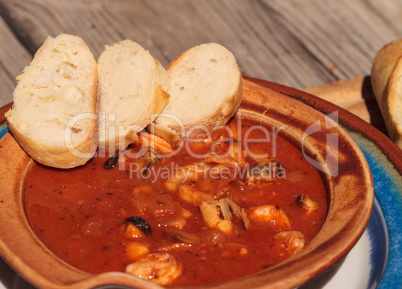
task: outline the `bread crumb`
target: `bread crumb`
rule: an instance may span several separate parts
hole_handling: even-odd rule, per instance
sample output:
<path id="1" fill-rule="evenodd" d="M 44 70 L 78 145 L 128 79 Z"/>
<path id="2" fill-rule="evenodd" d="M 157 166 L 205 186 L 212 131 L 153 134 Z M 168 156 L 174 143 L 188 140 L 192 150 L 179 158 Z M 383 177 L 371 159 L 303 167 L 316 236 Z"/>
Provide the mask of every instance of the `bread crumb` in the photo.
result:
<path id="1" fill-rule="evenodd" d="M 84 94 L 82 90 L 77 87 L 73 86 L 71 86 L 67 88 L 64 93 L 63 96 L 65 100 L 72 104 L 76 104 L 80 103 L 83 99 L 84 98 Z"/>

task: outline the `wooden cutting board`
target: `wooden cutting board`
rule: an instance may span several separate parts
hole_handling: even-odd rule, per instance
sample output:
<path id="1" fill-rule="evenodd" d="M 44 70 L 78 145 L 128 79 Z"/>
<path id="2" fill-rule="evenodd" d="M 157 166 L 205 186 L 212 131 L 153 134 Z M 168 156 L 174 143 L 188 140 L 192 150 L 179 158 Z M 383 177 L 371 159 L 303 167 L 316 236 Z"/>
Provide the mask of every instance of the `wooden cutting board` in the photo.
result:
<path id="1" fill-rule="evenodd" d="M 386 135 L 386 131 L 384 121 L 372 90 L 369 75 L 360 77 L 342 81 L 325 84 L 320 86 L 303 89 L 304 91 L 314 95 L 320 97 L 341 107 L 358 116 L 378 129 Z"/>

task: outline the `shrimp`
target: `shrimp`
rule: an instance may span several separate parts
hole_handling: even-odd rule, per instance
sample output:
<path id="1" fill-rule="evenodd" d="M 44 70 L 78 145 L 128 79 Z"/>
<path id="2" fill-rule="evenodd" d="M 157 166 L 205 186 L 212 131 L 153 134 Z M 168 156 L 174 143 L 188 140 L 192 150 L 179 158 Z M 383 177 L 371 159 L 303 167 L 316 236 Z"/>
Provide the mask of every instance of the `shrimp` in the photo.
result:
<path id="1" fill-rule="evenodd" d="M 204 201 L 213 200 L 213 195 L 200 191 L 196 190 L 192 185 L 182 184 L 184 185 L 180 185 L 178 190 L 179 192 L 179 197 L 183 200 L 190 204 L 197 206 L 202 202 Z"/>
<path id="2" fill-rule="evenodd" d="M 168 154 L 173 152 L 174 150 L 173 149 L 167 141 L 160 137 L 143 131 L 138 134 L 139 137 L 137 142 L 146 146 L 154 149 L 163 154 Z"/>
<path id="3" fill-rule="evenodd" d="M 223 165 L 237 169 L 240 168 L 244 167 L 246 163 L 246 157 L 247 155 L 245 151 L 242 151 L 240 145 L 238 141 L 234 141 L 229 147 L 227 151 L 226 155 L 221 156 L 214 153 L 209 153 L 205 159 L 204 158 L 204 163 L 215 163 Z"/>
<path id="4" fill-rule="evenodd" d="M 190 211 L 189 211 L 183 208 L 181 208 L 181 214 L 180 214 L 175 218 L 167 222 L 166 225 L 173 227 L 174 227 L 181 230 L 185 226 L 187 222 L 186 220 L 193 215 L 192 214 Z"/>
<path id="5" fill-rule="evenodd" d="M 182 272 L 182 265 L 176 261 L 174 257 L 168 253 L 152 253 L 144 257 L 133 263 L 129 264 L 126 268 L 126 273 L 136 276 L 140 278 L 149 280 L 161 285 L 167 285 L 173 282 Z"/>
<path id="6" fill-rule="evenodd" d="M 319 205 L 316 201 L 312 200 L 309 196 L 302 194 L 298 196 L 296 200 L 297 205 L 298 205 L 302 208 L 307 211 L 307 215 L 308 214 L 315 210 L 319 207 Z"/>
<path id="7" fill-rule="evenodd" d="M 264 222 L 270 222 L 274 224 L 279 227 L 285 228 L 289 228 L 290 227 L 290 223 L 284 211 L 280 208 L 276 206 L 272 205 L 263 205 L 257 207 L 251 208 L 251 211 L 249 217 L 257 221 Z"/>
<path id="8" fill-rule="evenodd" d="M 220 230 L 226 234 L 230 234 L 234 229 L 233 220 L 233 215 L 240 220 L 243 229 L 247 230 L 249 226 L 249 221 L 246 213 L 244 209 L 240 207 L 234 202 L 230 199 L 226 198 L 222 198 L 222 199 L 214 201 L 204 202 L 201 203 L 200 208 L 202 214 L 205 222 L 211 228 L 215 228 Z"/>
<path id="9" fill-rule="evenodd" d="M 212 202 L 202 202 L 200 205 L 200 209 L 203 217 L 207 225 L 211 228 L 215 228 L 220 230 L 226 234 L 230 234 L 231 233 L 233 229 L 233 225 L 231 221 L 226 219 L 222 219 L 220 216 L 221 213 L 220 208 L 219 201 L 214 201 Z"/>
<path id="10" fill-rule="evenodd" d="M 178 192 L 180 198 L 190 204 L 197 206 L 203 201 L 209 201 L 214 199 L 213 194 L 207 192 L 223 190 L 222 185 L 226 187 L 227 183 L 233 180 L 233 173 L 226 167 L 221 165 L 213 166 L 197 163 L 199 164 L 188 165 L 180 168 L 174 176 L 165 181 L 164 185 L 167 190 L 171 192 Z M 221 182 L 218 184 L 213 180 L 218 180 L 222 179 L 226 180 Z M 197 184 L 198 189 L 196 189 L 195 184 Z"/>
<path id="11" fill-rule="evenodd" d="M 196 181 L 203 176 L 209 171 L 210 167 L 203 164 L 192 164 L 194 165 L 189 165 L 182 167 L 178 170 L 174 176 L 165 181 L 164 185 L 167 190 L 172 192 L 177 191 L 177 190 L 182 182 L 182 184 L 188 181 Z"/>
<path id="12" fill-rule="evenodd" d="M 304 247 L 305 241 L 304 234 L 298 231 L 282 231 L 284 232 L 277 233 L 274 237 L 275 244 L 280 246 L 287 251 L 292 255 L 299 251 L 300 250 Z"/>

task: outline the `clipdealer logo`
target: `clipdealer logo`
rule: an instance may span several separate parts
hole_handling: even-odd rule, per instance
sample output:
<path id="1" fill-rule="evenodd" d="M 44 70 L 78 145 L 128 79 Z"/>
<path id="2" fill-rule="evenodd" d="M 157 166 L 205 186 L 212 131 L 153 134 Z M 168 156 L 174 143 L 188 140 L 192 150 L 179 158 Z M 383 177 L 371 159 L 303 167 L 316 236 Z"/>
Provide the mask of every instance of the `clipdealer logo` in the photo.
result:
<path id="1" fill-rule="evenodd" d="M 339 137 L 338 132 L 331 132 L 334 128 L 338 128 L 339 124 L 338 123 L 339 116 L 337 110 L 325 116 L 324 124 L 319 120 L 316 121 L 307 128 L 304 132 L 302 136 L 301 145 L 302 152 L 305 158 L 318 170 L 324 173 L 328 174 L 332 177 L 338 176 L 339 170 Z M 318 149 L 325 152 L 325 156 L 321 162 L 309 156 L 305 149 L 310 146 L 308 146 L 308 138 L 315 134 L 320 134 L 325 137 L 326 143 L 319 143 L 323 146 Z"/>
<path id="2" fill-rule="evenodd" d="M 237 118 L 236 128 L 229 125 L 215 127 L 211 129 L 204 126 L 196 126 L 186 131 L 185 127 L 178 117 L 170 114 L 160 114 L 161 117 L 168 118 L 180 127 L 181 135 L 184 135 L 185 141 L 181 140 L 179 145 L 173 149 L 171 153 L 159 155 L 160 158 L 165 158 L 173 156 L 184 148 L 191 157 L 201 159 L 205 158 L 207 154 L 222 158 L 230 156 L 228 151 L 218 153 L 217 145 L 221 142 L 232 146 L 238 135 L 243 135 L 242 142 L 243 147 L 248 156 L 254 159 L 276 158 L 278 149 L 277 136 L 282 130 L 285 134 L 288 128 L 284 125 L 268 127 L 263 125 L 257 124 L 249 127 L 243 132 L 241 111 L 234 116 Z M 301 136 L 301 151 L 306 160 L 312 164 L 316 169 L 333 177 L 338 176 L 338 155 L 339 137 L 337 131 L 332 129 L 338 127 L 338 113 L 337 111 L 325 116 L 324 121 L 318 120 L 308 126 Z M 131 126 L 116 125 L 112 124 L 116 119 L 116 116 L 112 114 L 106 115 L 106 112 L 99 112 L 99 119 L 96 114 L 90 113 L 84 113 L 75 116 L 68 121 L 65 131 L 65 142 L 66 146 L 73 155 L 84 158 L 91 158 L 94 154 L 79 151 L 75 146 L 73 140 L 74 131 L 79 131 L 80 125 L 84 125 L 86 121 L 99 121 L 99 136 L 105 138 L 113 139 L 108 144 L 109 153 L 114 153 L 118 150 L 123 154 L 126 160 L 139 158 L 146 152 L 147 147 L 143 145 L 139 151 L 133 152 L 126 150 L 125 138 L 116 148 L 114 140 L 120 136 L 124 136 L 131 132 L 138 132 L 143 129 L 135 125 Z M 315 135 L 325 139 L 325 143 L 320 142 L 320 151 L 325 152 L 325 156 L 319 159 L 316 159 L 310 156 L 309 151 L 311 151 L 310 138 Z M 202 154 L 198 153 L 191 148 L 191 144 L 200 143 L 201 142 L 211 143 L 210 151 L 206 154 Z M 252 143 L 265 145 L 266 151 L 256 152 L 249 148 Z M 212 133 L 217 130 L 225 131 L 224 136 L 212 143 Z M 202 131 L 206 138 L 201 139 L 192 136 L 195 131 Z M 256 133 L 263 137 L 253 138 L 253 133 Z M 150 127 L 152 132 L 155 124 L 151 123 Z M 105 149 L 102 156 L 106 156 L 107 150 Z M 119 167 L 124 170 L 124 165 Z M 105 121 L 107 116 L 108 122 Z M 270 150 L 270 154 L 266 153 Z"/>

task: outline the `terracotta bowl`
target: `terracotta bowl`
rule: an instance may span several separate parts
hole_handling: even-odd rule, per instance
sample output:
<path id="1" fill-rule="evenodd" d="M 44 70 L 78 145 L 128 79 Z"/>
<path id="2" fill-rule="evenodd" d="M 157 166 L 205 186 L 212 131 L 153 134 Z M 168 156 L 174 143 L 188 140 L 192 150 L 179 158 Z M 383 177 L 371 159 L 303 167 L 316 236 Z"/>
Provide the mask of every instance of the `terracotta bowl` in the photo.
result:
<path id="1" fill-rule="evenodd" d="M 369 168 L 363 154 L 355 142 L 337 123 L 337 110 L 327 116 L 294 99 L 249 81 L 244 80 L 244 97 L 240 111 L 243 117 L 255 119 L 264 124 L 282 128 L 281 132 L 298 143 L 303 151 L 314 157 L 310 160 L 324 173 L 328 189 L 329 203 L 327 217 L 321 229 L 314 239 L 295 255 L 279 264 L 250 276 L 215 285 L 208 286 L 208 288 L 293 288 L 301 285 L 318 276 L 333 266 L 346 255 L 359 239 L 365 229 L 370 217 L 374 196 L 373 183 Z M 78 270 L 67 264 L 54 255 L 40 242 L 31 230 L 24 213 L 22 202 L 22 191 L 25 175 L 32 161 L 20 148 L 8 132 L 0 141 L 0 182 L 2 186 L 0 194 L 0 253 L 11 266 L 32 284 L 40 288 L 92 288 L 110 285 L 119 285 L 131 288 L 162 288 L 158 285 L 123 273 L 112 272 L 98 275 L 92 275 Z"/>

